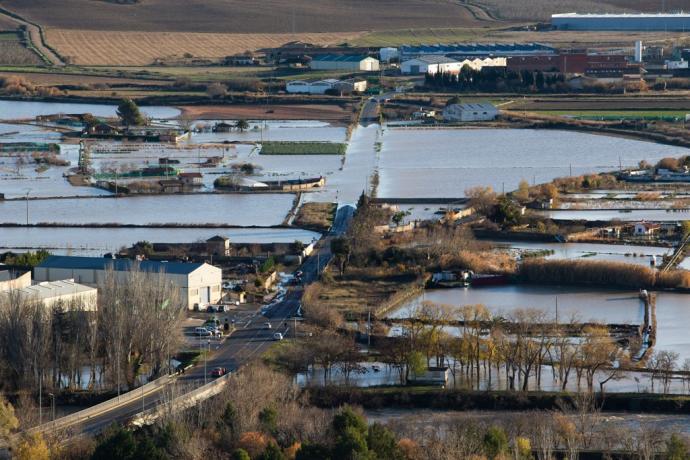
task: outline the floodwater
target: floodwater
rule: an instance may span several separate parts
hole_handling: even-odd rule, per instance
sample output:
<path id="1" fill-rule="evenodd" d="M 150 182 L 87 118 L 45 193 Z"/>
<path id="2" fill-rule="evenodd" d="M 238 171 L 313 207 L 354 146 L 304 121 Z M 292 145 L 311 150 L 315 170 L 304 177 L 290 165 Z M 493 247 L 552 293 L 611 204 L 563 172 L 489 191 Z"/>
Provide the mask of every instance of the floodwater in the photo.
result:
<path id="1" fill-rule="evenodd" d="M 97 117 L 116 117 L 117 105 L 95 104 L 43 102 L 22 101 L 0 100 L 0 120 L 9 120 L 32 119 L 40 115 L 65 114 L 75 114 L 90 113 Z M 143 114 L 154 119 L 167 119 L 177 117 L 182 112 L 175 107 L 153 106 L 140 108 Z"/>
<path id="2" fill-rule="evenodd" d="M 661 261 L 661 257 L 672 252 L 671 248 L 647 246 L 583 243 L 534 242 L 514 241 L 492 241 L 497 247 L 510 249 L 528 253 L 543 250 L 550 250 L 555 252 L 546 256 L 547 259 L 574 259 L 585 258 L 589 260 L 597 260 L 619 262 L 649 266 L 653 257 L 657 257 L 657 262 Z"/>
<path id="3" fill-rule="evenodd" d="M 408 432 L 415 431 L 419 432 L 449 429 L 471 422 L 489 425 L 495 424 L 499 419 L 508 423 L 515 422 L 518 427 L 528 425 L 535 416 L 535 411 L 466 411 L 427 409 L 409 409 L 387 408 L 375 410 L 365 410 L 364 413 L 369 423 L 400 423 L 409 428 Z M 644 414 L 605 412 L 595 419 L 599 422 L 595 430 L 602 427 L 630 430 L 636 430 L 642 427 L 653 427 L 667 433 L 677 433 L 690 436 L 690 415 L 654 414 Z"/>
<path id="4" fill-rule="evenodd" d="M 387 316 L 391 318 L 401 318 L 409 316 L 414 309 L 424 301 L 455 306 L 482 304 L 486 306 L 493 315 L 509 316 L 517 310 L 530 308 L 544 311 L 547 320 L 553 321 L 556 317 L 556 305 L 558 305 L 558 322 L 567 322 L 574 316 L 580 321 L 593 321 L 605 323 L 619 323 L 642 324 L 644 317 L 644 307 L 638 296 L 638 291 L 608 290 L 597 288 L 522 285 L 506 285 L 502 286 L 432 290 L 426 291 L 420 296 L 406 303 Z M 673 351 L 679 354 L 679 364 L 690 357 L 690 338 L 687 333 L 687 324 L 690 320 L 690 294 L 667 292 L 658 292 L 656 304 L 657 324 L 657 341 L 655 349 Z"/>
<path id="5" fill-rule="evenodd" d="M 249 229 L 225 228 L 204 229 L 148 228 L 23 228 L 1 228 L 0 233 L 0 252 L 12 250 L 20 252 L 28 250 L 46 249 L 55 254 L 86 256 L 101 256 L 106 253 L 116 251 L 123 247 L 128 247 L 139 241 L 148 241 L 158 243 L 191 243 L 205 240 L 216 235 L 228 237 L 233 243 L 289 243 L 297 240 L 307 244 L 320 237 L 318 233 L 300 229 L 265 228 Z"/>
<path id="6" fill-rule="evenodd" d="M 249 141 L 253 142 L 268 141 L 316 141 L 345 142 L 346 128 L 334 126 L 326 122 L 307 120 L 273 121 L 248 120 L 250 128 L 243 132 L 234 130 L 227 133 L 216 133 L 208 131 L 193 134 L 189 142 L 194 144 L 203 143 L 218 143 L 228 141 Z M 196 124 L 210 127 L 221 120 L 205 121 Z M 234 124 L 236 120 L 222 120 L 227 123 Z"/>
<path id="7" fill-rule="evenodd" d="M 555 220 L 573 220 L 596 221 L 608 221 L 612 220 L 627 221 L 638 221 L 645 220 L 663 222 L 672 222 L 686 220 L 690 219 L 690 210 L 686 209 L 679 211 L 660 209 L 648 209 L 646 210 L 630 210 L 626 211 L 620 210 L 535 210 L 534 212 L 548 218 Z"/>
<path id="8" fill-rule="evenodd" d="M 579 175 L 587 173 L 616 170 L 620 166 L 633 166 L 643 159 L 653 163 L 664 157 L 671 156 L 675 157 L 690 153 L 687 149 L 615 137 L 564 131 L 495 129 L 405 129 L 388 127 L 384 131 L 381 158 L 381 177 L 379 197 L 462 197 L 466 189 L 476 186 L 490 186 L 498 192 L 515 190 L 522 179 L 532 183 L 544 183 L 570 174 Z"/>
<path id="9" fill-rule="evenodd" d="M 288 194 L 208 194 L 204 195 L 183 195 L 141 196 L 121 198 L 76 198 L 37 200 L 28 200 L 29 223 L 58 223 L 73 224 L 106 223 L 147 225 L 145 224 L 203 224 L 253 226 L 270 226 L 280 224 L 292 206 L 294 195 Z M 11 223 L 26 224 L 27 202 L 23 200 L 0 202 L 0 223 Z"/>

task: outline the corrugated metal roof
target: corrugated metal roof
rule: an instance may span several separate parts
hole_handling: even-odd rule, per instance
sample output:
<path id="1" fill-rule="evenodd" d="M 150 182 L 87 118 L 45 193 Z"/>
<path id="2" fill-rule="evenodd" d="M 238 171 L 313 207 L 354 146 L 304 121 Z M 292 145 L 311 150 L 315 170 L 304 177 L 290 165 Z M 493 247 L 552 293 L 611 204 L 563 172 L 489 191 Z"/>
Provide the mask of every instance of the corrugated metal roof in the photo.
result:
<path id="1" fill-rule="evenodd" d="M 327 54 L 313 57 L 312 61 L 327 62 L 359 62 L 369 57 L 365 55 L 345 55 Z"/>
<path id="2" fill-rule="evenodd" d="M 96 292 L 95 288 L 76 283 L 72 280 L 59 280 L 61 281 L 45 282 L 40 283 L 17 290 L 20 294 L 44 299 L 71 294 L 90 292 Z"/>
<path id="3" fill-rule="evenodd" d="M 459 61 L 445 56 L 435 55 L 423 55 L 410 60 L 416 60 L 421 61 L 427 64 L 435 64 L 454 63 Z"/>
<path id="4" fill-rule="evenodd" d="M 413 46 L 409 45 L 404 45 L 400 47 L 401 54 L 405 55 L 414 54 L 429 54 L 468 53 L 466 54 L 477 53 L 494 54 L 509 53 L 514 54 L 523 52 L 526 53 L 545 52 L 543 53 L 555 52 L 555 48 L 539 43 L 508 43 L 504 44 L 490 43 L 467 43 L 465 44 L 446 44 L 424 45 Z"/>
<path id="5" fill-rule="evenodd" d="M 79 269 L 103 270 L 111 268 L 115 271 L 127 271 L 138 265 L 139 269 L 146 272 L 163 272 L 171 274 L 179 274 L 188 275 L 204 265 L 199 263 L 160 262 L 156 261 L 142 261 L 140 262 L 129 259 L 115 259 L 91 257 L 59 256 L 49 256 L 37 267 L 46 268 Z"/>

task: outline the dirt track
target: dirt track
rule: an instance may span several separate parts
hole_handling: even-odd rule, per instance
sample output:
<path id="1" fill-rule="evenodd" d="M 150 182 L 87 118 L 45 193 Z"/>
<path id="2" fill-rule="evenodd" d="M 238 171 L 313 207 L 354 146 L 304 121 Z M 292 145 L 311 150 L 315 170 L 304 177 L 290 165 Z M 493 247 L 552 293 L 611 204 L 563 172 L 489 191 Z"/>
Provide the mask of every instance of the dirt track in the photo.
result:
<path id="1" fill-rule="evenodd" d="M 2 17 L 3 21 L 11 21 L 19 25 L 25 26 L 29 34 L 29 37 L 34 47 L 52 64 L 58 66 L 64 66 L 65 64 L 59 56 L 45 45 L 43 41 L 39 27 L 24 20 L 7 15 L 4 12 L 0 11 L 0 17 Z"/>

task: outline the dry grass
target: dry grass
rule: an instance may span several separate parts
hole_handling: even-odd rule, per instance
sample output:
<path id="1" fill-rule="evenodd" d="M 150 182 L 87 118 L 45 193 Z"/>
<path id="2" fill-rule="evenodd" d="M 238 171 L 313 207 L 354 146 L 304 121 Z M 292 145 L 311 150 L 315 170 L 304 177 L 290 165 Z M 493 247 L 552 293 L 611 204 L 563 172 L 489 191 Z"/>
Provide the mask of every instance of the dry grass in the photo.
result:
<path id="1" fill-rule="evenodd" d="M 18 41 L 2 40 L 0 43 L 0 65 L 38 65 L 42 64 L 41 58 L 34 52 L 28 49 L 19 42 Z"/>
<path id="2" fill-rule="evenodd" d="M 247 105 L 185 106 L 181 107 L 185 116 L 189 118 L 207 120 L 230 119 L 264 119 L 287 120 L 321 120 L 333 122 L 347 122 L 351 119 L 353 112 L 350 106 L 315 104 L 275 105 L 257 104 L 255 105 Z"/>
<path id="3" fill-rule="evenodd" d="M 294 224 L 299 227 L 305 228 L 316 229 L 320 231 L 327 231 L 332 224 L 337 205 L 334 203 L 326 203 L 310 202 L 301 206 L 295 219 Z"/>
<path id="4" fill-rule="evenodd" d="M 102 31 L 147 31 L 237 33 L 282 33 L 343 32 L 408 28 L 413 27 L 458 27 L 475 25 L 479 22 L 459 2 L 452 0 L 305 0 L 265 0 L 249 2 L 242 0 L 145 0 L 132 6 L 89 0 L 4 0 L 1 6 L 19 13 L 29 19 L 49 27 L 69 29 L 88 29 Z"/>
<path id="5" fill-rule="evenodd" d="M 74 64 L 87 65 L 149 65 L 157 59 L 166 59 L 183 56 L 186 52 L 198 58 L 215 59 L 249 50 L 278 46 L 294 40 L 298 40 L 326 45 L 341 43 L 357 35 L 352 33 L 279 34 L 232 34 L 210 33 L 156 32 L 107 32 L 84 30 L 50 29 L 47 34 L 49 43 Z"/>

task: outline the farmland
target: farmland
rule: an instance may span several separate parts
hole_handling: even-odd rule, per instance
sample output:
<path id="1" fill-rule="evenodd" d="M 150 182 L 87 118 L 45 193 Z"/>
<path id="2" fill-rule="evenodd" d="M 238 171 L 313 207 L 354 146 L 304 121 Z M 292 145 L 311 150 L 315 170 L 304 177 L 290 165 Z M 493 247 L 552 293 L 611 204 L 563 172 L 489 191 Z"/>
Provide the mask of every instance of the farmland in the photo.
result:
<path id="1" fill-rule="evenodd" d="M 22 42 L 19 35 L 14 32 L 0 32 L 0 65 L 38 65 L 42 63 L 41 58 L 34 52 L 26 47 Z"/>
<path id="2" fill-rule="evenodd" d="M 57 29 L 84 29 L 110 31 L 241 33 L 257 34 L 282 33 L 346 32 L 417 27 L 451 27 L 470 26 L 479 23 L 472 14 L 458 2 L 447 0 L 378 0 L 374 2 L 363 0 L 297 0 L 289 2 L 282 0 L 267 0 L 259 2 L 248 2 L 240 0 L 148 0 L 134 5 L 123 5 L 91 0 L 60 0 L 60 7 L 56 9 L 54 0 L 3 0 L 2 6 L 44 26 Z"/>
<path id="3" fill-rule="evenodd" d="M 72 63 L 83 65 L 114 65 L 131 66 L 150 65 L 157 59 L 181 58 L 185 53 L 198 58 L 215 59 L 249 50 L 278 46 L 294 40 L 323 44 L 336 44 L 353 38 L 357 34 L 347 33 L 272 34 L 244 34 L 161 32 L 104 32 L 83 30 L 49 29 L 47 33 L 48 42 Z"/>
<path id="4" fill-rule="evenodd" d="M 347 147 L 344 143 L 320 142 L 263 142 L 260 154 L 265 155 L 344 155 Z"/>

